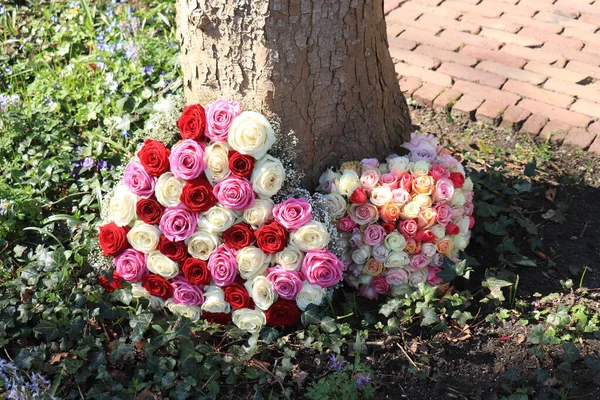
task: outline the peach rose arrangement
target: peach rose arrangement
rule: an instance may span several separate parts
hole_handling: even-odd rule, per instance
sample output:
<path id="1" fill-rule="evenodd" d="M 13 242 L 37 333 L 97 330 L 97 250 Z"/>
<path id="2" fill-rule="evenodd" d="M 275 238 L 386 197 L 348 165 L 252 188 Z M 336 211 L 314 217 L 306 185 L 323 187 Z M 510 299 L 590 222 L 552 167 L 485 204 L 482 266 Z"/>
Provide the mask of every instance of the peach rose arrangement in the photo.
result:
<path id="1" fill-rule="evenodd" d="M 410 153 L 404 157 L 394 154 L 387 157 L 385 163 L 381 163 L 375 158 L 343 163 L 338 170 L 329 169 L 320 178 L 318 189 L 326 195 L 337 215 L 337 228 L 346 236 L 348 245 L 344 259 L 346 265 L 345 280 L 350 286 L 357 288 L 362 296 L 375 300 L 380 295 L 392 295 L 396 288 L 401 292 L 408 286 L 416 287 L 421 283 L 439 285 L 443 281 L 437 274 L 443 270 L 445 258 L 457 263 L 460 251 L 467 247 L 474 223 L 473 210 L 473 185 L 470 178 L 465 178 L 465 172 L 460 162 L 441 146 L 433 135 L 412 133 L 410 142 L 403 145 Z"/>

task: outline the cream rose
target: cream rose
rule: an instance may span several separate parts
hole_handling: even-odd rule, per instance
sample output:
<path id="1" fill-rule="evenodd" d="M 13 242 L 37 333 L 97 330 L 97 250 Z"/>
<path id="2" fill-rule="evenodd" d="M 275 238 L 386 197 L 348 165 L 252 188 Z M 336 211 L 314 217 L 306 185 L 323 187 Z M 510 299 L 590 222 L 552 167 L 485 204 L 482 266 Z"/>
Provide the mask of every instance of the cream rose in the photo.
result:
<path id="1" fill-rule="evenodd" d="M 273 201 L 269 199 L 256 199 L 254 206 L 248 209 L 244 210 L 243 214 L 243 218 L 245 222 L 251 225 L 254 229 L 258 229 L 267 222 L 273 219 L 273 213 L 272 213 L 274 205 Z"/>
<path id="2" fill-rule="evenodd" d="M 243 279 L 250 280 L 256 276 L 264 273 L 270 264 L 271 256 L 264 253 L 258 248 L 254 246 L 248 246 L 241 249 L 237 252 L 236 259 L 240 275 Z"/>
<path id="3" fill-rule="evenodd" d="M 409 284 L 412 286 L 417 286 L 421 283 L 422 283 L 426 282 L 428 273 L 427 269 L 424 269 L 420 270 L 412 271 L 409 277 Z"/>
<path id="4" fill-rule="evenodd" d="M 469 230 L 470 219 L 468 216 L 464 216 L 460 218 L 459 218 L 457 222 L 455 222 L 457 226 L 458 226 L 460 230 L 460 234 L 466 234 Z"/>
<path id="5" fill-rule="evenodd" d="M 380 186 L 374 188 L 371 193 L 371 197 L 370 199 L 373 204 L 378 207 L 381 207 L 392 199 L 392 189 L 388 186 Z"/>
<path id="6" fill-rule="evenodd" d="M 257 162 L 251 176 L 251 180 L 254 192 L 256 192 L 259 196 L 272 197 L 281 189 L 285 178 L 285 171 L 283 165 L 279 159 L 267 154 Z"/>
<path id="7" fill-rule="evenodd" d="M 148 291 L 144 288 L 140 282 L 134 282 L 136 283 L 131 283 L 131 293 L 133 298 L 149 297 L 150 295 Z"/>
<path id="8" fill-rule="evenodd" d="M 168 172 L 161 175 L 156 182 L 155 193 L 157 199 L 159 203 L 166 207 L 173 207 L 180 204 L 180 196 L 184 185 L 184 181 L 175 177 L 172 173 Z"/>
<path id="9" fill-rule="evenodd" d="M 465 191 L 472 191 L 473 189 L 473 183 L 470 177 L 466 178 L 462 188 Z"/>
<path id="10" fill-rule="evenodd" d="M 426 176 L 429 172 L 431 166 L 429 162 L 422 160 L 410 164 L 409 169 L 412 175 L 417 178 L 422 176 Z"/>
<path id="11" fill-rule="evenodd" d="M 397 231 L 393 231 L 387 235 L 384 241 L 384 244 L 386 248 L 392 251 L 401 251 L 405 249 L 406 243 L 406 239 Z"/>
<path id="12" fill-rule="evenodd" d="M 372 249 L 371 245 L 363 244 L 352 252 L 351 257 L 354 262 L 355 263 L 361 265 L 366 263 L 371 256 Z"/>
<path id="13" fill-rule="evenodd" d="M 437 248 L 435 244 L 431 243 L 423 243 L 421 247 L 421 253 L 430 258 L 437 252 Z"/>
<path id="14" fill-rule="evenodd" d="M 444 237 L 445 235 L 445 227 L 441 225 L 435 225 L 429 229 L 433 232 L 437 239 L 440 239 Z"/>
<path id="15" fill-rule="evenodd" d="M 256 159 L 262 158 L 272 146 L 276 139 L 275 134 L 271 125 L 267 119 L 260 113 L 249 111 L 244 111 L 238 116 L 234 118 L 229 129 L 228 142 L 232 148 L 242 154 L 250 155 Z"/>
<path id="16" fill-rule="evenodd" d="M 415 202 L 419 204 L 422 208 L 429 208 L 433 205 L 433 200 L 431 196 L 426 194 L 418 194 L 413 198 L 413 202 Z"/>
<path id="17" fill-rule="evenodd" d="M 193 306 L 173 303 L 172 299 L 168 299 L 165 303 L 166 308 L 170 310 L 175 315 L 187 318 L 193 321 L 198 321 L 201 317 L 202 311 L 201 307 L 197 306 Z"/>
<path id="18" fill-rule="evenodd" d="M 294 245 L 290 244 L 283 250 L 275 254 L 275 263 L 288 270 L 298 270 L 302 262 L 305 253 L 303 252 Z"/>
<path id="19" fill-rule="evenodd" d="M 344 197 L 338 193 L 333 193 L 327 194 L 323 196 L 327 201 L 330 207 L 333 218 L 341 218 L 345 213 L 348 207 L 348 204 Z"/>
<path id="20" fill-rule="evenodd" d="M 138 200 L 138 196 L 128 190 L 126 186 L 120 184 L 116 189 L 109 203 L 109 217 L 117 226 L 121 227 L 129 225 L 131 222 L 136 220 L 136 204 Z"/>
<path id="21" fill-rule="evenodd" d="M 326 227 L 323 223 L 312 220 L 311 221 L 290 234 L 290 241 L 299 249 L 306 252 L 313 250 L 318 250 L 327 247 L 330 241 L 330 235 Z"/>
<path id="22" fill-rule="evenodd" d="M 157 274 L 167 279 L 171 279 L 179 274 L 179 269 L 178 264 L 167 257 L 157 250 L 154 250 L 148 254 L 147 261 L 147 267 L 150 272 Z"/>
<path id="23" fill-rule="evenodd" d="M 214 232 L 222 233 L 236 223 L 236 221 L 240 214 L 236 211 L 225 207 L 219 204 L 217 204 L 204 213 L 201 214 L 198 223 L 198 227 Z"/>
<path id="24" fill-rule="evenodd" d="M 160 239 L 161 233 L 157 226 L 153 225 L 149 225 L 141 221 L 136 221 L 134 226 L 127 234 L 128 241 L 134 249 L 147 254 L 155 250 Z"/>
<path id="25" fill-rule="evenodd" d="M 463 250 L 468 246 L 469 242 L 469 238 L 465 236 L 461 235 L 456 235 L 452 237 L 453 250 L 454 249 L 459 250 Z"/>
<path id="26" fill-rule="evenodd" d="M 193 235 L 186 241 L 188 247 L 188 251 L 191 256 L 198 259 L 206 261 L 221 243 L 220 237 L 216 234 L 210 231 L 201 229 L 195 231 Z"/>
<path id="27" fill-rule="evenodd" d="M 224 300 L 225 295 L 223 290 L 217 286 L 207 286 L 204 291 L 204 302 L 201 307 L 202 311 L 214 313 L 229 313 L 231 308 L 229 303 Z"/>
<path id="28" fill-rule="evenodd" d="M 400 176 L 408 171 L 409 166 L 410 162 L 408 158 L 406 157 L 395 157 L 389 159 L 387 165 L 390 171 L 392 171 L 396 173 Z"/>
<path id="29" fill-rule="evenodd" d="M 232 316 L 232 322 L 240 329 L 245 331 L 249 333 L 258 333 L 266 323 L 266 317 L 263 311 L 256 309 L 249 309 L 246 308 L 242 309 L 233 311 Z"/>
<path id="30" fill-rule="evenodd" d="M 466 199 L 464 193 L 462 189 L 454 189 L 454 194 L 451 200 L 451 205 L 454 206 L 462 206 L 466 203 Z"/>
<path id="31" fill-rule="evenodd" d="M 257 307 L 263 310 L 266 310 L 277 300 L 278 296 L 274 289 L 272 282 L 268 278 L 264 276 L 256 276 L 253 280 L 248 280 L 245 284 L 246 289 L 250 295 L 254 302 Z"/>
<path id="32" fill-rule="evenodd" d="M 215 142 L 206 147 L 205 154 L 207 166 L 204 172 L 207 178 L 213 185 L 229 176 L 230 172 L 228 164 L 229 162 L 228 156 L 229 148 L 226 143 L 220 142 Z"/>
<path id="33" fill-rule="evenodd" d="M 411 201 L 404 206 L 401 213 L 401 218 L 404 219 L 413 219 L 418 217 L 421 207 L 418 202 L 412 201 Z"/>
<path id="34" fill-rule="evenodd" d="M 340 178 L 339 183 L 337 189 L 340 194 L 349 197 L 354 191 L 354 190 L 360 186 L 360 180 L 358 174 L 354 170 L 350 169 L 346 169 Z"/>
<path id="35" fill-rule="evenodd" d="M 386 268 L 398 268 L 407 265 L 410 261 L 409 257 L 407 253 L 403 251 L 392 251 L 387 260 L 383 263 Z"/>
<path id="36" fill-rule="evenodd" d="M 306 280 L 303 284 L 302 289 L 298 293 L 296 297 L 296 302 L 299 309 L 303 311 L 307 308 L 309 304 L 314 304 L 319 306 L 322 302 L 326 293 L 326 289 L 322 288 L 316 284 L 311 286 Z"/>

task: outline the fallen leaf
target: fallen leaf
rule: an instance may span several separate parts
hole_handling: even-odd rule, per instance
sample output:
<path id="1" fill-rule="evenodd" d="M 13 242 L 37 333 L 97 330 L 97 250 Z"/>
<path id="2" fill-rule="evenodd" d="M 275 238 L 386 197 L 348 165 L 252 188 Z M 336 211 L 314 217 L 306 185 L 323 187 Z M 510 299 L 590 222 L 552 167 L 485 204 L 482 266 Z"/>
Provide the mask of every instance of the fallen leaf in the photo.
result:
<path id="1" fill-rule="evenodd" d="M 517 344 L 521 344 L 522 343 L 526 340 L 526 336 L 523 334 L 518 334 L 516 338 L 516 340 Z"/>
<path id="2" fill-rule="evenodd" d="M 52 365 L 58 364 L 65 358 L 70 354 L 67 352 L 60 352 L 58 353 L 54 353 L 51 357 L 49 361 L 49 364 Z"/>
<path id="3" fill-rule="evenodd" d="M 554 202 L 556 197 L 556 192 L 557 192 L 556 188 L 551 188 L 547 190 L 545 194 L 546 199 L 550 201 L 550 202 Z"/>

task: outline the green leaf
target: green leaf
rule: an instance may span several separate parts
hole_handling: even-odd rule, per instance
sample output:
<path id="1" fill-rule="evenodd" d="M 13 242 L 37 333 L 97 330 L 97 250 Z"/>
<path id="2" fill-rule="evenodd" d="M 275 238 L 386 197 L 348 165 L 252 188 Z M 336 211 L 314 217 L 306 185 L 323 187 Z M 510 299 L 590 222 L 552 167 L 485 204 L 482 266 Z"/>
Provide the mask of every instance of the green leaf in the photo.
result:
<path id="1" fill-rule="evenodd" d="M 562 356 L 563 360 L 567 361 L 565 362 L 573 363 L 577 361 L 581 358 L 581 354 L 579 350 L 574 343 L 566 342 L 561 345 L 561 346 L 564 352 Z"/>
<path id="2" fill-rule="evenodd" d="M 529 182 L 520 182 L 522 183 L 517 183 L 513 185 L 513 187 L 517 192 L 522 193 L 526 192 L 530 192 L 532 188 L 532 184 Z"/>
<path id="3" fill-rule="evenodd" d="M 135 347 L 133 345 L 125 343 L 120 341 L 116 348 L 111 352 L 110 357 L 110 361 L 115 362 L 121 360 L 133 360 L 134 356 Z"/>
<path id="4" fill-rule="evenodd" d="M 53 321 L 49 320 L 42 320 L 32 329 L 35 331 L 45 336 L 47 341 L 51 341 L 57 339 L 59 336 L 59 329 L 57 323 Z"/>
<path id="5" fill-rule="evenodd" d="M 279 333 L 277 329 L 270 327 L 266 327 L 260 330 L 260 337 L 266 345 L 274 342 L 279 336 Z"/>
<path id="6" fill-rule="evenodd" d="M 536 175 L 536 169 L 537 165 L 535 161 L 529 163 L 525 166 L 524 173 L 525 175 L 529 177 L 532 177 Z"/>
<path id="7" fill-rule="evenodd" d="M 490 291 L 490 297 L 502 301 L 506 300 L 501 288 L 511 286 L 514 284 L 508 281 L 491 276 L 486 279 L 486 280 L 482 282 L 482 286 L 488 288 Z"/>
<path id="8" fill-rule="evenodd" d="M 332 317 L 326 316 L 321 320 L 320 325 L 321 330 L 322 330 L 326 333 L 332 333 L 336 331 L 337 329 L 337 325 Z"/>
<path id="9" fill-rule="evenodd" d="M 423 318 L 420 325 L 423 326 L 430 326 L 435 324 L 439 322 L 440 320 L 438 315 L 433 307 L 425 307 L 421 310 L 421 314 Z"/>
<path id="10" fill-rule="evenodd" d="M 318 309 L 317 307 L 313 305 L 309 305 L 306 310 L 302 313 L 301 317 L 301 321 L 304 326 L 308 326 L 312 324 L 319 324 L 321 320 L 318 314 Z"/>

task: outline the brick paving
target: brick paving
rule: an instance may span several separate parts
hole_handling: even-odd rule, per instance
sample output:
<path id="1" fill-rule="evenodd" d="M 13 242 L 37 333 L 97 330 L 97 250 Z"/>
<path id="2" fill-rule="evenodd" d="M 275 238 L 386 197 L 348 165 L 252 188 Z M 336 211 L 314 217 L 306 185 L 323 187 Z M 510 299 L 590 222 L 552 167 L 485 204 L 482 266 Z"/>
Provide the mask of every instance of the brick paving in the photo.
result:
<path id="1" fill-rule="evenodd" d="M 559 144 L 575 146 L 600 155 L 600 50 L 600 0 L 384 0 L 390 50 L 400 82 L 400 86 L 405 96 L 413 98 L 417 104 L 465 118 L 510 129 Z"/>

